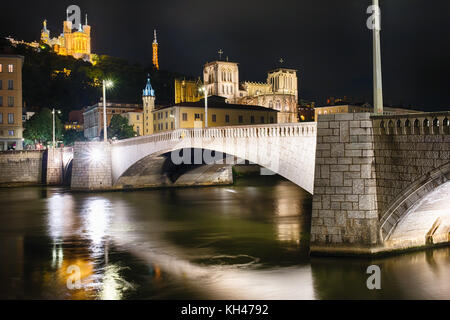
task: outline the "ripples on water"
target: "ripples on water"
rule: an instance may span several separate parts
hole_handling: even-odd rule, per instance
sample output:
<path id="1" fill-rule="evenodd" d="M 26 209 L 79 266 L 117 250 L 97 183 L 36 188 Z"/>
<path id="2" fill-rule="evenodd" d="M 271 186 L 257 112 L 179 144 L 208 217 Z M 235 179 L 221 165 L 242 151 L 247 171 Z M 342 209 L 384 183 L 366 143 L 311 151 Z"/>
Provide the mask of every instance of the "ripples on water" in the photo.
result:
<path id="1" fill-rule="evenodd" d="M 32 188 L 0 189 L 0 280 L 2 284 L 0 298 L 9 299 L 283 299 L 450 299 L 450 248 L 444 248 L 373 261 L 352 259 L 309 258 L 308 253 L 311 197 L 295 185 L 275 177 L 261 177 L 257 179 L 242 180 L 235 186 L 225 187 L 191 188 L 94 194 L 72 193 L 60 188 Z M 369 291 L 366 287 L 366 268 L 372 264 L 380 265 L 382 272 L 382 291 Z M 73 273 L 67 273 L 75 265 L 81 277 L 80 289 L 69 290 L 66 283 L 73 284 Z"/>

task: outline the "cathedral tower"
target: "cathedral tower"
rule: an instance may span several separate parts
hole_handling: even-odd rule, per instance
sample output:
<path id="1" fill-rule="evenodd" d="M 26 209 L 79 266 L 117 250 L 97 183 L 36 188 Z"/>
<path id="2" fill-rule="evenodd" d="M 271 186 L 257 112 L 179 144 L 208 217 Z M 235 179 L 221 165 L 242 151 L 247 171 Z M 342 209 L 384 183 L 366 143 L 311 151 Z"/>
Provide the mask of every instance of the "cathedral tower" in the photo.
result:
<path id="1" fill-rule="evenodd" d="M 156 30 L 154 30 L 154 39 L 152 44 L 153 54 L 153 64 L 157 70 L 159 70 L 158 53 L 158 44 L 156 34 Z"/>
<path id="2" fill-rule="evenodd" d="M 146 86 L 143 91 L 143 112 L 144 120 L 143 135 L 148 135 L 153 134 L 153 115 L 152 111 L 154 110 L 155 106 L 155 94 L 150 82 L 150 77 L 148 74 L 147 82 Z"/>

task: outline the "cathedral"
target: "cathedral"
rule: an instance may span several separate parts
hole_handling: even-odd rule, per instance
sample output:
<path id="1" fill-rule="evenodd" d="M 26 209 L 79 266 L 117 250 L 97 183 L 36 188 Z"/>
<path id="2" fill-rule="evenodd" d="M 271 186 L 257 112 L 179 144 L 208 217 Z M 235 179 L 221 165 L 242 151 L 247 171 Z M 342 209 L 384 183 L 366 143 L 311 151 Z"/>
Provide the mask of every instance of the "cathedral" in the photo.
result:
<path id="1" fill-rule="evenodd" d="M 266 83 L 247 82 L 239 83 L 239 74 L 238 63 L 226 61 L 216 61 L 205 64 L 203 72 L 204 83 L 208 91 L 208 95 L 215 95 L 225 97 L 229 103 L 261 106 L 279 111 L 278 114 L 278 123 L 289 123 L 298 122 L 297 111 L 298 102 L 297 71 L 293 69 L 279 68 L 268 72 Z"/>
<path id="2" fill-rule="evenodd" d="M 72 25 L 72 23 L 67 17 L 67 20 L 63 22 L 63 32 L 58 37 L 50 38 L 50 31 L 47 27 L 47 22 L 45 19 L 43 23 L 43 28 L 41 31 L 41 42 L 42 42 L 48 45 L 59 55 L 70 55 L 77 59 L 82 59 L 86 61 L 92 62 L 93 55 L 91 52 L 91 28 L 88 23 L 86 14 L 85 23 L 83 26 L 81 23 L 77 26 Z"/>

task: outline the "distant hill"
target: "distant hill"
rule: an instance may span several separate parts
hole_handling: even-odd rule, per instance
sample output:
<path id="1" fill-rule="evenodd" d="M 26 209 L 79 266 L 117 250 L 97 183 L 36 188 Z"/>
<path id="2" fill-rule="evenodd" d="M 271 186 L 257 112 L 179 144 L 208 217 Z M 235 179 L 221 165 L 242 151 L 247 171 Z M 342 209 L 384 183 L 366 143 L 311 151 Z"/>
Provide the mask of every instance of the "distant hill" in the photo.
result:
<path id="1" fill-rule="evenodd" d="M 150 74 L 151 82 L 156 94 L 156 104 L 161 105 L 173 104 L 174 100 L 174 79 L 185 75 L 162 70 L 156 70 L 151 66 L 144 67 L 139 64 L 131 64 L 126 60 L 105 55 L 96 57 L 94 65 L 74 58 L 70 56 L 61 56 L 56 54 L 46 45 L 41 45 L 39 50 L 23 45 L 12 46 L 8 40 L 0 38 L 0 54 L 19 54 L 25 57 L 23 72 L 23 92 L 24 106 L 37 110 L 44 108 L 57 108 L 63 110 L 63 120 L 67 119 L 69 112 L 98 102 L 102 94 L 101 80 L 105 78 L 114 80 L 114 87 L 108 90 L 106 99 L 135 103 L 142 103 L 142 91 L 145 86 L 147 74 Z"/>

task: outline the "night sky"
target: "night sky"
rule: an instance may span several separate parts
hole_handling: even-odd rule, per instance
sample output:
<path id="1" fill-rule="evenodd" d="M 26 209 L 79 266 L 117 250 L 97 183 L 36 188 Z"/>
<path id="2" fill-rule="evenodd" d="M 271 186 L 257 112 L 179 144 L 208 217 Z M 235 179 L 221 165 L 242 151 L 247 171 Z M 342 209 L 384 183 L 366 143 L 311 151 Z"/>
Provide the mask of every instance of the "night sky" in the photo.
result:
<path id="1" fill-rule="evenodd" d="M 204 62 L 218 60 L 217 51 L 222 47 L 225 57 L 240 64 L 240 81 L 266 81 L 266 71 L 279 66 L 278 60 L 282 57 L 285 61 L 283 66 L 298 70 L 300 99 L 315 99 L 320 105 L 328 97 L 348 96 L 360 101 L 372 102 L 372 35 L 366 26 L 366 10 L 372 0 L 281 0 L 275 1 L 237 0 L 203 0 L 117 1 L 49 0 L 27 1 L 2 1 L 0 13 L 0 32 L 2 36 L 10 35 L 27 41 L 38 40 L 43 19 L 47 18 L 51 36 L 60 35 L 67 5 L 76 4 L 81 7 L 83 20 L 86 12 L 92 29 L 92 53 L 121 57 L 148 65 L 152 61 L 151 44 L 153 36 L 153 28 L 157 29 L 160 48 L 160 65 L 162 69 L 200 77 Z M 426 111 L 449 110 L 450 72 L 450 0 L 380 0 L 382 15 L 382 51 L 384 94 L 384 104 L 420 107 Z"/>

